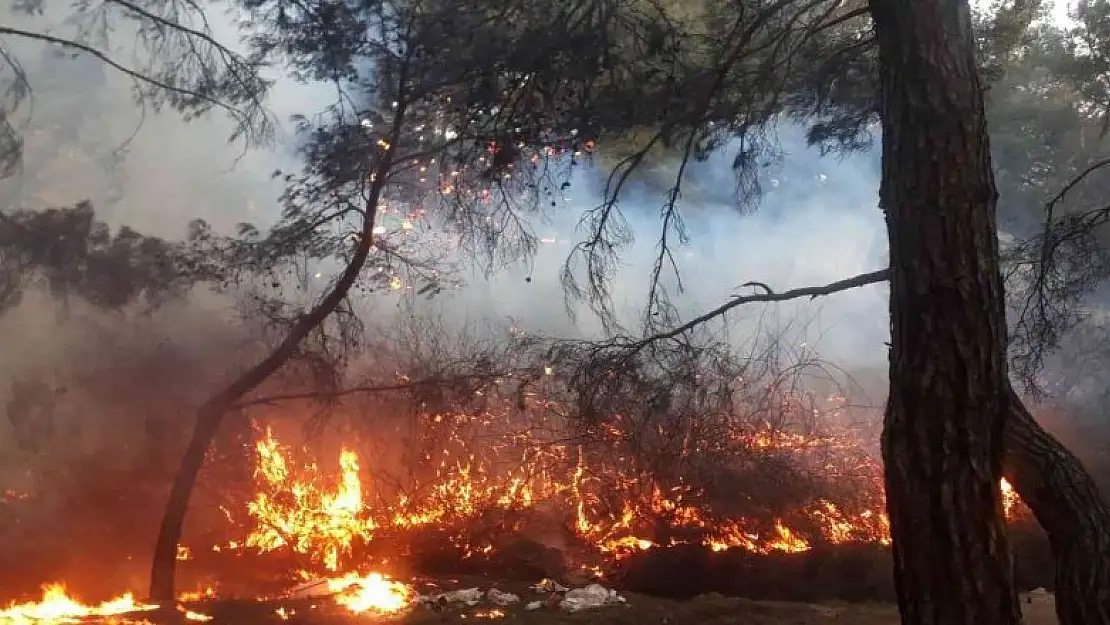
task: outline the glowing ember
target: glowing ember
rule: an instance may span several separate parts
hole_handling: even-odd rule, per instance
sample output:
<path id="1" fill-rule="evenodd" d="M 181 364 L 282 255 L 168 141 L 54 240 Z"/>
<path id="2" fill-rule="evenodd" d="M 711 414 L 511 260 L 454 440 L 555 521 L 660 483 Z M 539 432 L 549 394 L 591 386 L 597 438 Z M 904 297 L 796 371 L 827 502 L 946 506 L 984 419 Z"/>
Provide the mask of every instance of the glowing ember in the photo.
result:
<path id="1" fill-rule="evenodd" d="M 393 613 L 401 611 L 411 604 L 413 596 L 411 588 L 400 582 L 392 580 L 379 573 L 371 573 L 363 577 L 355 574 L 327 580 L 329 592 L 336 593 L 335 602 L 354 613 L 372 612 L 383 613 Z"/>
<path id="2" fill-rule="evenodd" d="M 1023 503 L 1011 484 L 1004 478 L 1000 482 L 1003 510 L 1007 517 L 1011 516 L 1015 511 L 1016 507 Z"/>
<path id="3" fill-rule="evenodd" d="M 138 604 L 130 593 L 95 606 L 85 605 L 68 596 L 63 584 L 52 584 L 44 587 L 41 601 L 10 605 L 7 609 L 0 610 L 0 625 L 23 625 L 33 623 L 77 623 L 81 618 L 114 616 L 157 609 L 156 605 Z"/>

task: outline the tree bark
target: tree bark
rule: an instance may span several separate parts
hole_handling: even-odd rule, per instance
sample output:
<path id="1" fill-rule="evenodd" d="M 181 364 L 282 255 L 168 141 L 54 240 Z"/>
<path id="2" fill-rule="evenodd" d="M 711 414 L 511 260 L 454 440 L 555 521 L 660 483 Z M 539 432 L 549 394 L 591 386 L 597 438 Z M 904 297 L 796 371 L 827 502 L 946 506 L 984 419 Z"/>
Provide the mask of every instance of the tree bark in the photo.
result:
<path id="1" fill-rule="evenodd" d="M 1009 388 L 1006 439 L 1005 474 L 1048 535 L 1056 562 L 1056 609 L 1060 625 L 1110 625 L 1110 511 L 1093 480 L 1076 457 L 1037 423 L 1014 391 Z"/>
<path id="2" fill-rule="evenodd" d="M 968 0 L 871 0 L 870 6 L 880 55 L 883 161 L 880 200 L 887 222 L 891 260 L 891 310 L 890 389 L 882 442 L 893 547 L 895 583 L 903 624 L 1004 625 L 1020 623 L 999 491 L 1007 388 L 1006 327 L 996 223 L 997 193 L 992 174 L 981 87 L 975 61 Z"/>
<path id="3" fill-rule="evenodd" d="M 176 600 L 175 581 L 177 549 L 191 497 L 207 451 L 214 439 L 224 416 L 238 400 L 261 384 L 287 362 L 295 354 L 298 344 L 327 318 L 347 296 L 357 280 L 373 248 L 373 229 L 378 205 L 392 165 L 392 152 L 384 152 L 369 178 L 373 181 L 366 197 L 362 228 L 356 248 L 343 273 L 330 292 L 311 310 L 300 318 L 280 344 L 261 361 L 204 404 L 199 410 L 195 427 L 172 485 L 154 550 L 149 593 L 151 601 L 166 604 Z M 390 144 L 396 144 L 406 112 L 402 104 L 394 113 L 394 120 L 389 138 Z"/>

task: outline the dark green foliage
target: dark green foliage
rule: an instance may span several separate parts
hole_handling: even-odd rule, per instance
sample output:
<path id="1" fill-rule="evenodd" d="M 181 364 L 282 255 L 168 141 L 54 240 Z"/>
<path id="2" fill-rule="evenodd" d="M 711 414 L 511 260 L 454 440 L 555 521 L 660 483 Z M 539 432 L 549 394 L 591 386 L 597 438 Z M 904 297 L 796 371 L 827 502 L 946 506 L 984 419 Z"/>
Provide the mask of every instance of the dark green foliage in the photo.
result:
<path id="1" fill-rule="evenodd" d="M 113 232 L 106 224 L 97 220 L 92 205 L 84 201 L 73 207 L 0 214 L 0 310 L 6 310 L 18 304 L 26 289 L 41 285 L 61 300 L 75 296 L 101 308 L 119 310 L 134 302 L 152 308 L 182 295 L 192 286 L 217 276 L 216 266 L 191 251 L 187 245 L 143 235 L 125 226 Z"/>

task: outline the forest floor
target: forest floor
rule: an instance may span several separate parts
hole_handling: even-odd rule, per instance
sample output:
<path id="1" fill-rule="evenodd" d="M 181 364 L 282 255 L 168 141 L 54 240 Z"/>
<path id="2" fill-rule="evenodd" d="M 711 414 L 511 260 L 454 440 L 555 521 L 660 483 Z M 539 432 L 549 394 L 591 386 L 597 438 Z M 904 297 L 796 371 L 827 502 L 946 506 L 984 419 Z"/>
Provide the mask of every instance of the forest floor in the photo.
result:
<path id="1" fill-rule="evenodd" d="M 301 601 L 295 604 L 285 603 L 279 615 L 275 606 L 258 603 L 215 602 L 207 607 L 196 606 L 214 618 L 211 625 L 346 625 L 378 623 L 400 625 L 440 625 L 482 622 L 511 623 L 521 625 L 597 624 L 602 625 L 787 625 L 896 625 L 899 621 L 897 610 L 893 605 L 875 603 L 863 604 L 834 603 L 814 604 L 787 602 L 754 601 L 710 595 L 679 601 L 627 594 L 624 603 L 570 613 L 557 608 L 526 609 L 527 596 L 522 602 L 507 606 L 496 606 L 485 601 L 471 607 L 461 604 L 419 605 L 397 616 L 354 616 L 324 606 L 323 602 Z M 1040 592 L 1022 596 L 1022 608 L 1026 625 L 1057 625 L 1051 594 Z"/>

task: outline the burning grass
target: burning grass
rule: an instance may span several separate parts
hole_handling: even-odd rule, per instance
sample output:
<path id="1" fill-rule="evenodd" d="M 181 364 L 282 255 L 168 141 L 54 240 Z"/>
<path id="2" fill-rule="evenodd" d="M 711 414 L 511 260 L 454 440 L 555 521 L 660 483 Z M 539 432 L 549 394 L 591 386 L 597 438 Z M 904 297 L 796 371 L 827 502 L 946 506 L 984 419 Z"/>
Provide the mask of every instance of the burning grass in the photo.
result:
<path id="1" fill-rule="evenodd" d="M 194 512 L 190 524 L 213 526 L 190 534 L 179 552 L 179 569 L 190 590 L 181 599 L 278 597 L 305 585 L 325 589 L 348 609 L 393 613 L 412 603 L 412 590 L 400 581 L 418 574 L 472 573 L 532 581 L 545 576 L 578 586 L 594 581 L 657 594 L 687 597 L 710 591 L 759 597 L 865 599 L 889 596 L 888 530 L 880 467 L 855 429 L 842 426 L 846 402 L 834 396 L 824 401 L 773 381 L 756 392 L 750 382 L 739 385 L 745 396 L 723 400 L 698 394 L 706 378 L 695 378 L 695 388 L 671 385 L 668 394 L 652 397 L 633 388 L 625 393 L 638 399 L 628 409 L 580 414 L 565 407 L 566 389 L 548 374 L 528 384 L 489 377 L 454 394 L 435 387 L 411 389 L 407 403 L 386 397 L 377 404 L 334 406 L 326 437 L 299 437 L 287 422 L 306 422 L 296 410 L 252 412 L 253 424 L 212 454 L 205 484 L 222 499 L 197 499 L 198 512 L 220 509 L 219 523 L 200 522 Z M 1015 520 L 1028 514 L 1005 483 L 1006 510 Z M 240 479 L 220 472 L 242 455 L 249 469 Z"/>
<path id="2" fill-rule="evenodd" d="M 556 528 L 605 560 L 617 560 L 661 546 L 701 544 L 716 552 L 734 549 L 760 554 L 806 552 L 816 544 L 889 543 L 889 527 L 880 492 L 865 493 L 862 499 L 873 504 L 861 508 L 819 497 L 791 512 L 768 519 L 724 518 L 709 508 L 704 492 L 683 483 L 667 487 L 647 477 L 601 471 L 589 466 L 580 447 L 570 454 L 566 447 L 548 449 L 547 453 L 522 453 L 522 461 L 534 463 L 501 470 L 482 464 L 473 452 L 457 463 L 442 462 L 433 482 L 416 490 L 420 495 L 374 492 L 365 485 L 357 454 L 345 448 L 340 454 L 338 475 L 325 476 L 314 461 L 303 462 L 295 471 L 290 453 L 268 429 L 257 443 L 256 493 L 246 509 L 255 526 L 243 541 L 232 543 L 228 548 L 253 548 L 262 553 L 288 550 L 329 571 L 339 571 L 341 560 L 380 537 L 433 528 L 438 531 L 457 531 L 452 541 L 465 557 L 482 557 L 493 550 L 488 540 L 470 541 L 481 532 L 477 522 L 509 525 L 485 529 L 510 533 L 527 533 L 529 517 L 543 516 L 563 524 Z M 771 445 L 772 434 L 756 438 L 758 450 L 803 452 L 812 445 L 798 436 L 787 439 L 794 447 Z M 1003 480 L 1002 488 L 1007 514 L 1019 514 L 1020 503 L 1011 486 Z M 862 485 L 873 486 L 879 478 L 877 465 L 870 476 Z"/>
<path id="3" fill-rule="evenodd" d="M 228 514 L 243 531 L 242 538 L 189 551 L 241 556 L 279 557 L 299 580 L 334 577 L 372 569 L 403 573 L 492 572 L 518 578 L 601 579 L 651 593 L 692 596 L 711 589 L 729 594 L 779 597 L 774 591 L 752 585 L 720 585 L 709 580 L 736 578 L 734 572 L 767 566 L 760 579 L 803 577 L 814 568 L 827 570 L 829 577 L 848 576 L 860 584 L 835 595 L 846 599 L 886 596 L 889 583 L 874 582 L 890 576 L 884 565 L 890 536 L 880 485 L 879 466 L 848 438 L 808 436 L 770 430 L 736 432 L 726 449 L 732 459 L 747 459 L 749 467 L 791 467 L 779 489 L 790 490 L 820 461 L 832 479 L 808 478 L 802 499 L 787 496 L 780 510 L 768 510 L 761 501 L 750 506 L 753 516 L 729 515 L 730 499 L 718 509 L 711 493 L 716 484 L 698 488 L 679 475 L 668 484 L 657 475 L 636 471 L 625 458 L 592 450 L 585 444 L 533 440 L 527 445 L 518 430 L 499 437 L 471 438 L 456 459 L 441 442 L 438 461 L 420 478 L 399 489 L 377 478 L 354 449 L 341 448 L 335 468 L 327 470 L 310 453 L 283 445 L 269 428 L 261 427 L 254 448 L 254 489 L 248 504 Z M 1002 483 L 1007 513 L 1017 519 L 1028 515 L 1008 484 Z M 675 592 L 674 570 L 685 570 L 694 587 Z M 476 418 L 489 430 L 495 421 L 488 415 L 456 417 L 464 423 Z M 651 579 L 654 570 L 667 571 L 669 590 Z M 827 464 L 830 458 L 851 465 L 851 481 L 844 465 Z M 440 415 L 429 417 L 434 426 L 448 419 Z M 686 555 L 667 563 L 673 553 Z M 775 566 L 786 576 L 771 574 Z"/>

